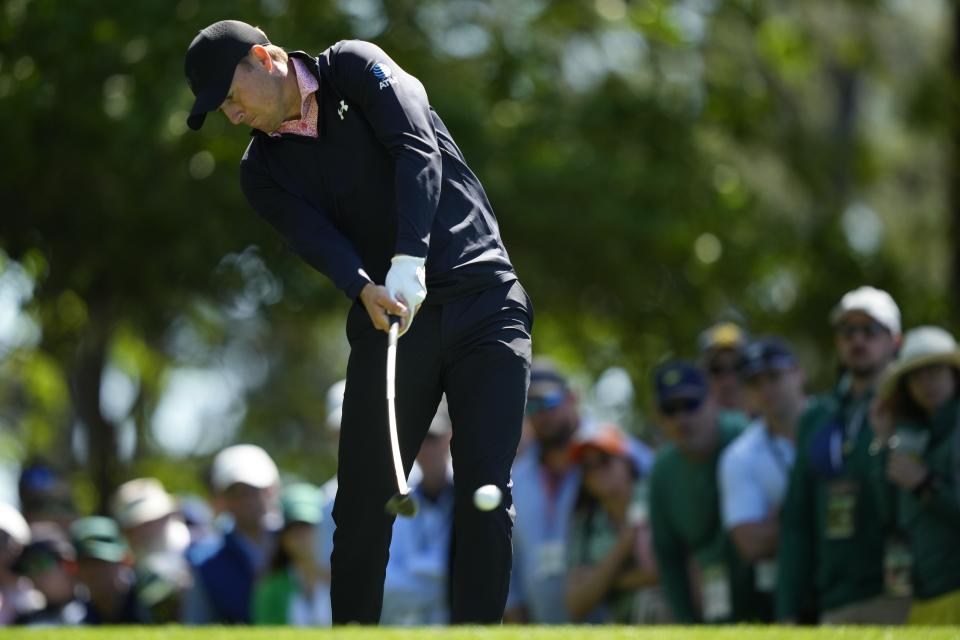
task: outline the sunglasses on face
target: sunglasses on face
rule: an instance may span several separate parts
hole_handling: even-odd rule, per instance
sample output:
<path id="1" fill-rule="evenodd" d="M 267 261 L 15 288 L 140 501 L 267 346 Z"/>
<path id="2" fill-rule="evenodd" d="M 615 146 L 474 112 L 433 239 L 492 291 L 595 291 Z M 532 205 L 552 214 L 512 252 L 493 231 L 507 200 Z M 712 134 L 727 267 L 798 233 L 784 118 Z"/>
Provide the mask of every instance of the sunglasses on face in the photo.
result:
<path id="1" fill-rule="evenodd" d="M 544 396 L 536 396 L 528 398 L 525 411 L 527 416 L 532 416 L 545 411 L 556 408 L 563 403 L 565 396 L 563 391 L 559 390 Z"/>
<path id="2" fill-rule="evenodd" d="M 700 407 L 703 400 L 692 398 L 685 398 L 683 399 L 672 400 L 661 405 L 660 409 L 663 415 L 670 417 L 683 413 L 695 413 Z"/>
<path id="3" fill-rule="evenodd" d="M 886 332 L 886 329 L 879 322 L 871 322 L 869 323 L 845 323 L 838 326 L 836 330 L 837 334 L 844 339 L 851 340 L 859 334 L 868 339 L 874 338 Z"/>
<path id="4" fill-rule="evenodd" d="M 21 559 L 19 563 L 19 570 L 22 575 L 36 575 L 44 573 L 52 569 L 57 566 L 58 560 L 50 554 L 42 553 L 44 554 L 31 554 L 29 557 Z"/>
<path id="5" fill-rule="evenodd" d="M 611 462 L 613 458 L 612 456 L 606 453 L 602 453 L 590 459 L 581 461 L 581 467 L 584 473 L 589 473 L 592 471 L 606 468 Z"/>
<path id="6" fill-rule="evenodd" d="M 736 375 L 739 371 L 739 365 L 735 363 L 713 363 L 707 366 L 707 371 L 709 375 L 715 377 L 727 375 Z"/>

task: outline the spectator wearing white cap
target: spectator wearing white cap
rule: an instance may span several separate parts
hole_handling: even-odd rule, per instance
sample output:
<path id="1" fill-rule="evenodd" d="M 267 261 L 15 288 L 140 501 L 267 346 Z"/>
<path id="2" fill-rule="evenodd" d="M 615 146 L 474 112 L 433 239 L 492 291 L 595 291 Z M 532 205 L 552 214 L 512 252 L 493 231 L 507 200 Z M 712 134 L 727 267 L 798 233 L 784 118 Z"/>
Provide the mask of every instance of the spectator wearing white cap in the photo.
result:
<path id="1" fill-rule="evenodd" d="M 254 582 L 265 568 L 276 544 L 276 532 L 269 527 L 267 518 L 277 497 L 279 474 L 275 463 L 263 449 L 255 445 L 241 444 L 223 449 L 214 459 L 211 471 L 211 484 L 216 500 L 233 521 L 231 528 L 214 544 L 194 546 L 190 549 L 189 558 L 194 571 L 194 586 L 185 599 L 184 623 L 191 624 L 223 623 L 230 624 L 248 624 L 252 621 L 251 608 Z"/>
<path id="2" fill-rule="evenodd" d="M 912 575 L 912 602 L 909 623 L 925 625 L 960 625 L 960 457 L 960 350 L 953 336 L 941 327 L 921 326 L 908 332 L 897 360 L 888 370 L 880 386 L 872 418 L 877 433 L 872 452 L 879 457 L 879 470 L 896 488 L 894 507 L 900 528 L 907 534 L 913 568 L 903 576 L 908 581 Z"/>
<path id="3" fill-rule="evenodd" d="M 883 505 L 879 491 L 873 491 L 875 462 L 869 454 L 873 433 L 868 412 L 880 377 L 894 357 L 900 341 L 901 326 L 899 309 L 889 293 L 866 285 L 845 294 L 831 315 L 839 363 L 845 372 L 834 391 L 817 397 L 800 419 L 797 434 L 796 458 L 781 515 L 781 537 L 778 554 L 777 616 L 783 620 L 798 620 L 809 606 L 808 597 L 816 591 L 820 622 L 827 624 L 898 624 L 905 619 L 909 600 L 887 592 L 883 573 L 888 540 L 883 525 Z"/>
<path id="4" fill-rule="evenodd" d="M 14 572 L 13 567 L 25 547 L 30 541 L 30 528 L 21 513 L 11 505 L 0 503 L 0 626 L 9 625 L 18 617 L 43 605 L 35 602 L 35 593 L 29 581 Z"/>

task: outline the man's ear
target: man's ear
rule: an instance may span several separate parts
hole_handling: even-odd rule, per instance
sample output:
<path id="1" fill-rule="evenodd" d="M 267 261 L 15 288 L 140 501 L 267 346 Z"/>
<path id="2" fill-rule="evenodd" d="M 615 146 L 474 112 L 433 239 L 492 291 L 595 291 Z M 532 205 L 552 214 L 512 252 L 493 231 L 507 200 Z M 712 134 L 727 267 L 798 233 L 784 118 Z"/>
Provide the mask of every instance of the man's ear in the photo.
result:
<path id="1" fill-rule="evenodd" d="M 268 72 L 272 70 L 273 66 L 273 60 L 268 51 L 263 45 L 253 45 L 251 49 L 251 53 L 254 61 L 261 66 L 265 68 Z"/>

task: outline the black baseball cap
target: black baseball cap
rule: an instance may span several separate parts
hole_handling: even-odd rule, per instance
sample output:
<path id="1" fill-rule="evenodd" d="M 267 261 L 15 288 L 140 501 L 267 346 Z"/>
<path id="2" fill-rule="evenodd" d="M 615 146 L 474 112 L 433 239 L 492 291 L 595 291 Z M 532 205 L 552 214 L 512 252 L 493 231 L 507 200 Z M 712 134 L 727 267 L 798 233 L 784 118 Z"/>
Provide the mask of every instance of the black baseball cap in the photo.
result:
<path id="1" fill-rule="evenodd" d="M 189 86 L 196 98 L 187 121 L 188 126 L 195 131 L 200 129 L 208 112 L 218 109 L 227 96 L 237 64 L 248 54 L 252 46 L 270 44 L 266 34 L 258 28 L 238 20 L 222 20 L 202 29 L 189 45 L 185 58 L 185 71 Z"/>
<path id="2" fill-rule="evenodd" d="M 795 368 L 798 364 L 797 360 L 790 348 L 782 339 L 774 336 L 767 336 L 756 340 L 747 346 L 744 353 L 744 358 L 740 373 L 743 378 L 750 378 L 764 372 L 771 371 L 783 371 Z"/>

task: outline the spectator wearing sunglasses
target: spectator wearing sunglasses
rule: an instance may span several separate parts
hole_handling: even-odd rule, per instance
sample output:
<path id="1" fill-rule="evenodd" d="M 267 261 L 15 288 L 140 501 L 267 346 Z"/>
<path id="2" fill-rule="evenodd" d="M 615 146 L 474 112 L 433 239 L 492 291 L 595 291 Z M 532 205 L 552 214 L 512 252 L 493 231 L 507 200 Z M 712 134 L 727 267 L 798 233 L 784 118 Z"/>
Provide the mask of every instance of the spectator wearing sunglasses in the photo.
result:
<path id="1" fill-rule="evenodd" d="M 664 364 L 655 371 L 654 384 L 659 424 L 668 442 L 658 452 L 650 483 L 651 519 L 655 552 L 663 588 L 677 623 L 721 623 L 763 619 L 762 603 L 753 589 L 752 571 L 741 562 L 732 542 L 721 521 L 717 468 L 720 454 L 745 428 L 746 418 L 742 413 L 720 411 L 704 374 L 690 362 L 677 361 Z"/>
<path id="2" fill-rule="evenodd" d="M 909 599 L 886 594 L 884 571 L 887 536 L 883 526 L 882 494 L 875 480 L 875 461 L 868 452 L 874 436 L 868 412 L 879 379 L 896 354 L 901 332 L 900 310 L 887 292 L 866 285 L 845 294 L 831 314 L 839 363 L 845 372 L 833 392 L 819 397 L 803 415 L 798 426 L 796 456 L 781 516 L 781 538 L 778 555 L 779 576 L 775 610 L 780 620 L 797 621 L 804 609 L 810 607 L 809 595 L 816 592 L 820 623 L 828 624 L 897 624 L 905 621 Z"/>
<path id="3" fill-rule="evenodd" d="M 580 466 L 582 481 L 572 518 L 568 549 L 568 569 L 566 603 L 572 620 L 621 624 L 645 624 L 666 623 L 672 620 L 659 588 L 650 528 L 647 479 L 631 450 L 630 440 L 615 424 L 602 424 L 581 433 L 571 451 L 571 459 Z"/>
<path id="4" fill-rule="evenodd" d="M 526 411 L 534 439 L 516 460 L 512 471 L 513 497 L 517 518 L 513 533 L 513 565 L 509 592 L 504 620 L 511 623 L 555 624 L 569 622 L 564 600 L 566 581 L 566 542 L 570 516 L 579 486 L 579 469 L 570 460 L 570 445 L 581 423 L 577 400 L 566 379 L 550 361 L 539 359 L 532 364 Z"/>
<path id="5" fill-rule="evenodd" d="M 700 365 L 707 375 L 711 392 L 718 407 L 723 410 L 747 412 L 748 408 L 739 372 L 743 357 L 749 338 L 742 328 L 733 322 L 721 322 L 706 329 L 700 335 L 698 341 L 700 352 Z"/>
<path id="6" fill-rule="evenodd" d="M 777 580 L 776 556 L 779 537 L 779 516 L 795 455 L 794 439 L 796 424 L 808 404 L 804 389 L 804 374 L 788 344 L 776 337 L 765 337 L 754 341 L 746 348 L 740 373 L 749 403 L 756 408 L 758 414 L 748 427 L 722 454 L 718 477 L 720 486 L 723 524 L 730 533 L 742 560 L 753 567 L 756 587 L 771 607 Z"/>

